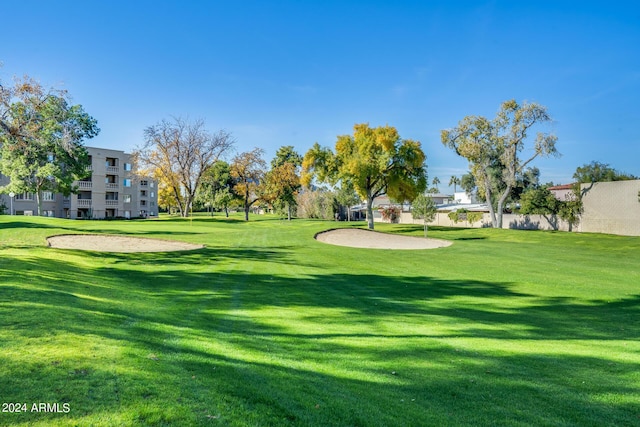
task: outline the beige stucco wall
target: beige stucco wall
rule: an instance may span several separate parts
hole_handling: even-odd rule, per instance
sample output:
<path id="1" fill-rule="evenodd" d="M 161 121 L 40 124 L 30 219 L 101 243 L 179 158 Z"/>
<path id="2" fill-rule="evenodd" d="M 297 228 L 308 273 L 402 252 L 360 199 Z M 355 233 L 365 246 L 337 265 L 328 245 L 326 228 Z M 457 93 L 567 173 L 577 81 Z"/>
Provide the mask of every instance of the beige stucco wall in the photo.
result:
<path id="1" fill-rule="evenodd" d="M 579 227 L 579 231 L 617 234 L 622 235 L 640 236 L 640 203 L 638 199 L 638 194 L 640 190 L 640 180 L 633 180 L 629 181 L 601 182 L 591 184 L 581 184 L 581 190 L 583 194 L 583 200 L 584 210 Z"/>
<path id="2" fill-rule="evenodd" d="M 582 184 L 584 210 L 579 223 L 573 227 L 573 231 L 603 233 L 634 236 L 640 236 L 640 203 L 639 199 L 640 185 L 640 180 L 632 180 L 630 181 L 602 182 L 592 184 Z M 547 217 L 540 215 L 523 215 L 503 214 L 503 228 L 522 229 L 557 230 L 568 231 L 569 227 L 567 223 L 558 218 L 551 216 Z M 470 227 L 477 228 L 491 225 L 489 214 L 484 214 L 483 219 L 473 224 L 466 222 L 455 223 L 449 219 L 446 213 L 438 213 L 435 220 L 428 224 L 455 227 Z M 398 222 L 408 224 L 422 224 L 420 220 L 414 221 L 410 213 L 402 213 Z"/>
<path id="3" fill-rule="evenodd" d="M 553 230 L 568 231 L 569 227 L 567 223 L 554 216 L 530 215 L 525 215 L 503 214 L 503 229 Z M 427 224 L 430 225 L 436 225 L 450 227 L 459 227 L 476 228 L 489 227 L 492 222 L 488 213 L 483 214 L 482 220 L 472 223 L 465 221 L 455 223 L 449 218 L 447 213 L 437 213 L 434 221 Z M 413 220 L 412 214 L 402 212 L 399 222 L 407 224 L 422 224 L 422 220 Z"/>

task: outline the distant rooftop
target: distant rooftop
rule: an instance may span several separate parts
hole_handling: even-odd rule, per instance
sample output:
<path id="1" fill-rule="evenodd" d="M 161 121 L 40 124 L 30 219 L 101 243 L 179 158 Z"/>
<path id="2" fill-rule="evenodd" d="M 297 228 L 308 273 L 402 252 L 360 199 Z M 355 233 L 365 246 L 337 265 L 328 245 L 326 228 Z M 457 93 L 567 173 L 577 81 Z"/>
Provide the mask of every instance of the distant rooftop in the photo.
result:
<path id="1" fill-rule="evenodd" d="M 563 184 L 565 185 L 560 185 L 549 187 L 547 188 L 551 191 L 557 190 L 555 191 L 562 190 L 569 190 L 573 188 L 574 184 Z"/>

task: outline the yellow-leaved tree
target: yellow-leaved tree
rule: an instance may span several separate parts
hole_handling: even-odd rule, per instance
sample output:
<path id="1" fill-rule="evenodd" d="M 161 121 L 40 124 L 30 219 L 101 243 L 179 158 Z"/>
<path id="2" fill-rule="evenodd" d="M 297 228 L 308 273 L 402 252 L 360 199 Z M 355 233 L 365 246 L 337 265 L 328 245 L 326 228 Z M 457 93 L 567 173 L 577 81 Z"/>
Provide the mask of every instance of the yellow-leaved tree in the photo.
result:
<path id="1" fill-rule="evenodd" d="M 308 187 L 314 179 L 332 184 L 347 183 L 355 189 L 359 196 L 366 200 L 368 228 L 374 229 L 373 212 L 373 199 L 384 194 L 397 201 L 411 201 L 426 188 L 427 178 L 425 161 L 426 157 L 422 150 L 420 142 L 401 138 L 396 128 L 388 125 L 372 128 L 366 123 L 354 125 L 354 134 L 338 136 L 334 153 L 330 148 L 322 147 L 317 143 L 305 154 L 302 166 L 302 183 Z"/>

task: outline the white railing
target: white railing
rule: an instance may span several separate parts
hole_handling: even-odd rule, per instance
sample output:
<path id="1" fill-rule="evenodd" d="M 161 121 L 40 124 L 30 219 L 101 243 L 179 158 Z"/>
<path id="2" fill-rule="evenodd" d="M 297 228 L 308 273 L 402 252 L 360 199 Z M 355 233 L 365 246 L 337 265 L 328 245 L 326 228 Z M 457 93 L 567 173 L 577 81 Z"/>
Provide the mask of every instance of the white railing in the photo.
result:
<path id="1" fill-rule="evenodd" d="M 117 189 L 119 188 L 119 184 L 117 183 L 106 183 L 106 189 Z"/>
<path id="2" fill-rule="evenodd" d="M 79 199 L 77 200 L 79 208 L 80 207 L 91 207 L 92 201 L 91 199 Z"/>
<path id="3" fill-rule="evenodd" d="M 118 206 L 118 200 L 106 200 L 105 203 L 106 206 Z"/>
<path id="4" fill-rule="evenodd" d="M 119 167 L 115 166 L 107 166 L 106 168 L 106 172 L 109 173 L 118 173 L 119 171 Z"/>
<path id="5" fill-rule="evenodd" d="M 78 183 L 78 187 L 81 188 L 85 189 L 92 188 L 92 181 L 79 181 Z"/>

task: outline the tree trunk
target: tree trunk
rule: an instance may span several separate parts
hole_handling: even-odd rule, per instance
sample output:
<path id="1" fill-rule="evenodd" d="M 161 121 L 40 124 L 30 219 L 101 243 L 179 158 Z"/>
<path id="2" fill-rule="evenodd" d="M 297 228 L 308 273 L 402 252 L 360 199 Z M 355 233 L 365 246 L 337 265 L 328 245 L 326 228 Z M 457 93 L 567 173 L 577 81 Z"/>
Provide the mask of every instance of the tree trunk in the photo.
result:
<path id="1" fill-rule="evenodd" d="M 35 193 L 37 208 L 37 216 L 40 216 L 42 211 L 42 200 L 41 195 L 39 190 L 38 189 Z"/>
<path id="2" fill-rule="evenodd" d="M 244 201 L 245 221 L 249 221 L 249 210 L 250 206 L 249 199 L 249 194 L 248 189 L 245 188 Z"/>
<path id="3" fill-rule="evenodd" d="M 288 208 L 288 221 L 291 221 L 291 215 L 292 217 L 291 210 L 292 212 L 291 206 L 288 202 L 287 206 Z"/>
<path id="4" fill-rule="evenodd" d="M 225 205 L 224 207 L 226 219 L 227 218 L 229 217 L 228 206 Z"/>
<path id="5" fill-rule="evenodd" d="M 498 225 L 495 211 L 493 207 L 491 198 L 491 194 L 490 190 L 485 189 L 486 202 L 488 206 L 490 216 L 493 228 L 497 228 Z"/>
<path id="6" fill-rule="evenodd" d="M 496 215 L 497 217 L 497 228 L 502 228 L 502 223 L 504 207 L 504 204 L 512 189 L 512 188 L 513 187 L 508 185 L 506 189 L 501 196 L 498 202 Z"/>
<path id="7" fill-rule="evenodd" d="M 178 208 L 179 213 L 181 217 L 185 217 L 183 210 L 183 207 L 180 195 L 179 194 L 178 189 L 174 187 L 172 187 L 174 200 L 175 201 Z"/>
<path id="8" fill-rule="evenodd" d="M 368 229 L 373 230 L 374 228 L 374 222 L 372 205 L 373 203 L 373 197 L 369 196 L 367 198 L 367 215 Z"/>

